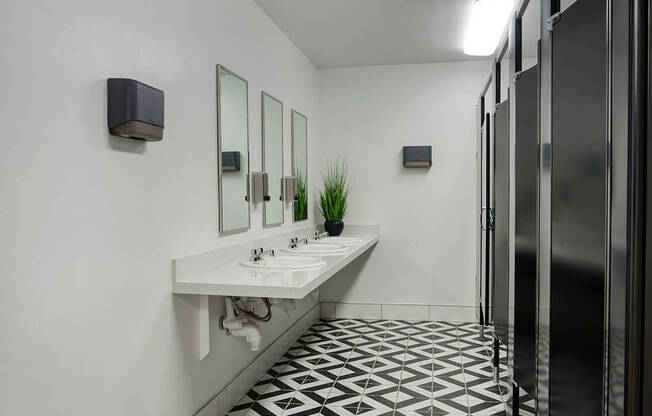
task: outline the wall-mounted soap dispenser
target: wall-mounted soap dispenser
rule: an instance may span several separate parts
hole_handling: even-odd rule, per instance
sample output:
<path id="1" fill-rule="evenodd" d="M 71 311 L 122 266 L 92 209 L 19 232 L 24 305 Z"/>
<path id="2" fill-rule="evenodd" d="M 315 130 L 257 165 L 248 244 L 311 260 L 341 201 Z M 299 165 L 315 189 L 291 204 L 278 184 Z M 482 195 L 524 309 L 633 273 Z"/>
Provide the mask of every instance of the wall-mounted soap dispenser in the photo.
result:
<path id="1" fill-rule="evenodd" d="M 271 197 L 269 196 L 268 187 L 268 174 L 265 172 L 250 172 L 249 177 L 250 186 L 249 188 L 251 197 L 250 199 L 252 204 L 256 205 L 265 202 L 270 201 Z"/>
<path id="2" fill-rule="evenodd" d="M 164 127 L 164 92 L 160 90 L 132 79 L 118 78 L 109 78 L 107 82 L 108 96 L 108 126 L 111 134 L 127 138 L 149 141 L 161 141 Z"/>
<path id="3" fill-rule="evenodd" d="M 298 200 L 298 187 L 297 178 L 293 176 L 285 176 L 281 178 L 282 184 L 282 193 L 281 198 L 283 202 L 288 203 Z"/>
<path id="4" fill-rule="evenodd" d="M 432 166 L 432 146 L 428 145 L 424 146 L 403 146 L 403 167 L 408 168 L 428 168 Z"/>

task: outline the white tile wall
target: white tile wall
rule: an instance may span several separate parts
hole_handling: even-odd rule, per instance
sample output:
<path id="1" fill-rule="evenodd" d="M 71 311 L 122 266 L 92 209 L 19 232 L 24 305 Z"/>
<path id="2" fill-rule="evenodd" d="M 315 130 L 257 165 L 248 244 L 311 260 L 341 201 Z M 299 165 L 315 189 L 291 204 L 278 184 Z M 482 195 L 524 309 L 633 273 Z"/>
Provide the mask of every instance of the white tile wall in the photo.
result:
<path id="1" fill-rule="evenodd" d="M 381 311 L 381 305 L 367 304 L 357 304 L 339 303 L 335 303 L 335 314 L 337 318 L 345 318 L 368 319 L 381 319 L 382 314 Z"/>
<path id="2" fill-rule="evenodd" d="M 365 319 L 383 319 L 417 321 L 424 321 L 477 322 L 476 306 L 426 305 L 384 304 L 368 304 L 323 302 L 320 306 L 321 318 L 327 319 L 340 318 Z"/>
<path id="3" fill-rule="evenodd" d="M 321 318 L 330 319 L 336 318 L 335 309 L 335 304 L 333 303 L 321 303 L 320 308 L 321 306 Z"/>
<path id="4" fill-rule="evenodd" d="M 429 319 L 429 305 L 405 305 L 397 304 L 395 305 L 381 305 L 382 314 L 381 312 L 382 319 L 397 320 L 420 321 L 425 321 Z"/>
<path id="5" fill-rule="evenodd" d="M 471 306 L 451 306 L 431 305 L 429 308 L 429 320 L 434 321 L 442 321 L 465 322 L 473 322 L 477 321 L 476 314 L 476 308 Z"/>

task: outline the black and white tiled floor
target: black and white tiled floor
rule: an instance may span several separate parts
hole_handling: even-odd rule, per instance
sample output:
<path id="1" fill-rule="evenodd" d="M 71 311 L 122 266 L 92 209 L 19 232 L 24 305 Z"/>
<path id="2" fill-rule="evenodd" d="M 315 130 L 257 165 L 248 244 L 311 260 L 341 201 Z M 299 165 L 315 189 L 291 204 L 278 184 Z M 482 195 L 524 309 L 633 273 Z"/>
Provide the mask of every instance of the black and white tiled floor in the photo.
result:
<path id="1" fill-rule="evenodd" d="M 480 339 L 478 324 L 470 323 L 341 320 L 321 320 L 305 333 L 298 341 L 266 374 L 228 414 L 233 416 L 250 415 L 412 415 L 416 416 L 467 415 L 481 416 L 506 414 L 506 391 L 504 387 L 493 382 L 493 370 L 491 364 L 491 340 L 488 333 L 484 339 Z"/>

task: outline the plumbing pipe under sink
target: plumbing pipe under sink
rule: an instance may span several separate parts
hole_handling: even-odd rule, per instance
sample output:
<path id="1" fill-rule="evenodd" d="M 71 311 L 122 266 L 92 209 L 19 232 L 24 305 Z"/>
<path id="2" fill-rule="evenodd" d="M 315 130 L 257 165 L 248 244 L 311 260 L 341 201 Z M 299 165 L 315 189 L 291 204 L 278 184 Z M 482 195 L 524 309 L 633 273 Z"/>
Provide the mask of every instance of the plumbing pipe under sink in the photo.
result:
<path id="1" fill-rule="evenodd" d="M 232 336 L 245 337 L 252 351 L 258 351 L 262 342 L 263 337 L 261 328 L 257 325 L 257 321 L 253 320 L 244 314 L 240 315 L 236 315 L 236 305 L 231 297 L 225 297 L 225 306 L 226 316 L 221 317 L 219 323 L 221 329 L 224 329 L 227 335 Z M 270 304 L 276 305 L 282 307 L 289 316 L 293 316 L 296 308 L 296 304 L 294 299 L 282 299 L 274 298 L 270 300 Z M 313 291 L 310 295 L 313 300 L 317 299 L 317 291 Z M 250 297 L 248 304 L 252 304 Z M 247 298 L 240 298 L 245 300 Z"/>
<path id="2" fill-rule="evenodd" d="M 227 333 L 232 330 L 238 329 L 242 328 L 247 319 L 246 317 L 239 317 L 235 315 L 235 305 L 230 297 L 225 297 L 225 303 L 226 317 L 222 317 L 220 320 L 220 328 L 227 330 Z"/>
<path id="3" fill-rule="evenodd" d="M 251 351 L 259 351 L 262 339 L 262 335 L 261 331 L 259 327 L 252 323 L 244 323 L 241 328 L 237 329 L 230 330 L 232 336 L 241 336 L 246 337 L 246 341 L 249 343 Z"/>
<path id="4" fill-rule="evenodd" d="M 226 296 L 225 301 L 226 316 L 220 319 L 220 327 L 226 331 L 227 335 L 238 336 L 245 337 L 252 351 L 258 351 L 262 340 L 262 333 L 260 328 L 246 316 L 235 316 L 235 306 L 232 299 Z"/>

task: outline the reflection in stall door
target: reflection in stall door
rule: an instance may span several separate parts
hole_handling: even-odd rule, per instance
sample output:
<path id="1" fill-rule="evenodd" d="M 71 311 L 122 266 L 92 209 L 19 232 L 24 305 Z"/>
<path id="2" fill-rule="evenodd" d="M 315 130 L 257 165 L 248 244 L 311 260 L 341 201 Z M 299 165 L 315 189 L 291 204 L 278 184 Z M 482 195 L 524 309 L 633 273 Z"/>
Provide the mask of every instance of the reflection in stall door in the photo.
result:
<path id="1" fill-rule="evenodd" d="M 563 12 L 560 19 L 554 24 L 552 35 L 552 157 L 550 300 L 550 414 L 557 416 L 574 416 L 602 414 L 603 398 L 604 327 L 606 247 L 606 91 L 606 47 L 605 2 L 596 0 L 579 0 Z"/>

